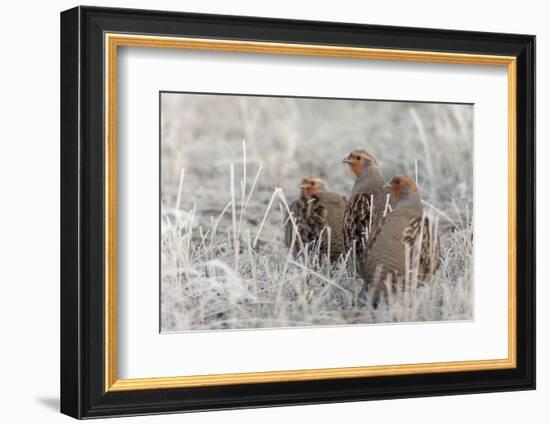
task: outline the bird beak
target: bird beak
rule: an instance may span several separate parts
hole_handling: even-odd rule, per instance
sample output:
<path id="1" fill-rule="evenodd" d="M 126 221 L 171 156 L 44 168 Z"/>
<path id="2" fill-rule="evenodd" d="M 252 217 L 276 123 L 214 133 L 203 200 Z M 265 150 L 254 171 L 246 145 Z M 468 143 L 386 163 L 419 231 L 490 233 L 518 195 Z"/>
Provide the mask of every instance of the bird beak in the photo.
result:
<path id="1" fill-rule="evenodd" d="M 342 163 L 351 164 L 352 161 L 348 158 L 346 156 L 342 161 Z"/>

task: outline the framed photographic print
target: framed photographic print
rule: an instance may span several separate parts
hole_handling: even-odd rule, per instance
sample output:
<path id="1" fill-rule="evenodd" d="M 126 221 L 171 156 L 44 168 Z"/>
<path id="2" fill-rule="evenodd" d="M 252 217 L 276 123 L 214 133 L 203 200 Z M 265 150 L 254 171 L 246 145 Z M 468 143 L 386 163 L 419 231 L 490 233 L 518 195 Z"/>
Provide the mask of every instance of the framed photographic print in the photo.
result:
<path id="1" fill-rule="evenodd" d="M 535 389 L 535 36 L 119 9 L 79 7 L 61 13 L 61 190 L 62 194 L 61 363 L 61 412 L 79 418 Z"/>

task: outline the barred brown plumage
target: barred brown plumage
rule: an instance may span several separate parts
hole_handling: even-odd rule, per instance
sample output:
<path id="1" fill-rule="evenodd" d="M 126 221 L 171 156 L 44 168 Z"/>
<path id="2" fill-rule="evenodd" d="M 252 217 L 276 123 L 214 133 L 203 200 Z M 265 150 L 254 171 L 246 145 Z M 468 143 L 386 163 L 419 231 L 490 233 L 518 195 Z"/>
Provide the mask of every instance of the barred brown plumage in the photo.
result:
<path id="1" fill-rule="evenodd" d="M 312 224 L 310 228 L 312 233 L 311 236 L 314 240 L 320 240 L 321 244 L 321 253 L 329 255 L 331 261 L 337 260 L 344 251 L 344 245 L 342 229 L 343 218 L 347 202 L 345 197 L 333 192 L 321 192 L 313 196 L 309 203 L 310 207 L 310 215 Z"/>
<path id="2" fill-rule="evenodd" d="M 382 295 L 388 295 L 389 290 L 395 290 L 399 284 L 403 285 L 410 284 L 419 285 L 439 269 L 440 249 L 437 220 L 424 213 L 415 182 L 410 177 L 393 177 L 391 184 L 391 188 L 395 201 L 393 209 L 381 222 L 379 230 L 369 243 L 369 254 L 365 268 L 366 280 L 370 285 L 374 285 L 373 300 L 376 305 Z"/>
<path id="3" fill-rule="evenodd" d="M 324 191 L 329 188 L 324 181 L 318 178 L 312 179 L 303 179 L 301 186 L 301 193 L 300 198 L 291 203 L 289 207 L 294 217 L 296 225 L 296 232 L 290 217 L 285 217 L 285 242 L 287 247 L 291 247 L 293 237 L 300 239 L 294 241 L 294 254 L 298 255 L 304 246 L 314 243 L 319 243 L 319 255 L 329 255 L 331 261 L 335 261 L 343 252 L 343 243 L 342 224 L 343 216 L 347 202 L 345 197 L 336 193 Z"/>
<path id="4" fill-rule="evenodd" d="M 285 244 L 288 248 L 292 245 L 294 236 L 294 253 L 297 255 L 301 248 L 301 244 L 309 239 L 309 227 L 306 219 L 308 208 L 307 199 L 300 197 L 289 204 L 289 208 L 294 220 L 294 225 L 288 214 L 285 214 L 284 221 L 284 236 Z"/>
<path id="5" fill-rule="evenodd" d="M 417 217 L 411 220 L 408 227 L 404 230 L 403 241 L 406 245 L 413 247 L 415 244 L 420 243 L 418 254 L 418 278 L 422 280 L 426 279 L 430 274 L 434 274 L 438 269 L 440 265 L 439 259 L 441 255 L 438 234 L 438 225 L 437 220 L 429 216 L 424 213 L 422 217 Z M 408 264 L 414 264 L 414 258 L 412 258 L 413 250 L 411 250 L 411 257 Z"/>

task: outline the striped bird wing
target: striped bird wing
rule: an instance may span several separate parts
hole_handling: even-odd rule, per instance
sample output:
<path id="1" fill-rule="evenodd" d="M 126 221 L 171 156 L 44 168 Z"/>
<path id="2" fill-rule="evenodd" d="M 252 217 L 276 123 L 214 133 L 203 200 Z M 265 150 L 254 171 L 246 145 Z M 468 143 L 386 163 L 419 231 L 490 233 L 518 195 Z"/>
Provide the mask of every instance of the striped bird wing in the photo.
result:
<path id="1" fill-rule="evenodd" d="M 424 279 L 427 275 L 434 274 L 438 269 L 440 265 L 440 258 L 441 254 L 437 220 L 435 220 L 426 215 L 422 215 L 411 219 L 408 225 L 404 230 L 403 235 L 403 242 L 410 247 L 409 252 L 410 253 L 409 264 L 413 267 L 418 267 L 418 275 L 420 279 Z"/>
<path id="2" fill-rule="evenodd" d="M 309 228 L 306 217 L 307 217 L 308 207 L 307 202 L 301 199 L 293 201 L 289 206 L 289 209 L 295 221 L 297 234 L 295 237 L 300 237 L 301 241 L 305 244 L 308 242 Z M 284 238 L 286 247 L 290 247 L 295 229 L 291 219 L 286 212 L 284 219 Z M 294 246 L 297 252 L 300 248 L 300 244 L 297 239 Z"/>
<path id="3" fill-rule="evenodd" d="M 337 258 L 343 251 L 343 240 L 342 227 L 343 217 L 346 206 L 346 202 L 345 198 L 338 194 L 331 192 L 323 192 L 314 196 L 308 203 L 309 207 L 308 220 L 311 239 L 320 240 L 322 252 L 326 253 L 330 252 L 331 259 Z M 330 248 L 329 245 L 329 230 L 330 232 Z"/>
<path id="4" fill-rule="evenodd" d="M 358 255 L 363 252 L 366 252 L 369 235 L 373 225 L 371 212 L 373 208 L 373 195 L 367 193 L 361 192 L 353 195 L 348 202 L 344 215 L 343 222 L 344 243 L 346 251 L 352 250 L 355 240 L 355 248 Z"/>
<path id="5" fill-rule="evenodd" d="M 309 240 L 316 240 L 320 238 L 321 232 L 325 233 L 327 231 L 323 232 L 324 228 L 328 227 L 329 223 L 328 221 L 329 213 L 327 206 L 319 199 L 320 198 L 315 196 L 308 201 L 308 207 L 307 220 L 309 228 Z"/>

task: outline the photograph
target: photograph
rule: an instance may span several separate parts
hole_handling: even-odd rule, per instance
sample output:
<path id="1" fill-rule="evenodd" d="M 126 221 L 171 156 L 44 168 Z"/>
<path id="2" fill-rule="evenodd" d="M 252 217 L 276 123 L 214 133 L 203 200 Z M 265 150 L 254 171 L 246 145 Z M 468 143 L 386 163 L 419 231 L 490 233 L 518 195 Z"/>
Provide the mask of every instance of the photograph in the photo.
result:
<path id="1" fill-rule="evenodd" d="M 279 328 L 473 320 L 474 287 L 473 270 L 474 244 L 473 105 L 390 100 L 318 98 L 163 91 L 159 93 L 160 123 L 160 329 L 162 333 L 238 329 Z"/>

